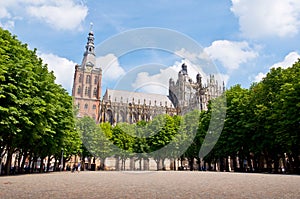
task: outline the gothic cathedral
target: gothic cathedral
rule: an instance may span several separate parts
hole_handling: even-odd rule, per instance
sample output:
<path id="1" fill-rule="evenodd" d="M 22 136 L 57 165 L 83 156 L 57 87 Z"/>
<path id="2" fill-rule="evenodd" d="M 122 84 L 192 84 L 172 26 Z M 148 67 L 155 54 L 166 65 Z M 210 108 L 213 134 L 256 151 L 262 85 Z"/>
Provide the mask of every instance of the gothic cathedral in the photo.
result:
<path id="1" fill-rule="evenodd" d="M 141 120 L 149 121 L 150 120 L 157 115 L 162 114 L 176 115 L 183 114 L 195 109 L 206 110 L 207 108 L 208 101 L 219 96 L 225 91 L 224 81 L 222 85 L 219 85 L 212 74 L 208 80 L 207 84 L 203 84 L 201 75 L 197 74 L 195 83 L 188 75 L 187 64 L 182 64 L 182 68 L 178 73 L 178 78 L 176 83 L 171 77 L 169 81 L 169 95 L 164 95 L 116 90 L 107 89 L 101 100 L 102 88 L 101 89 L 102 69 L 96 65 L 96 59 L 94 41 L 94 35 L 91 30 L 88 35 L 88 39 L 81 65 L 76 65 L 75 70 L 72 94 L 74 98 L 74 103 L 78 108 L 77 117 L 91 116 L 97 123 L 102 122 L 109 122 L 113 125 L 119 122 L 135 123 Z"/>

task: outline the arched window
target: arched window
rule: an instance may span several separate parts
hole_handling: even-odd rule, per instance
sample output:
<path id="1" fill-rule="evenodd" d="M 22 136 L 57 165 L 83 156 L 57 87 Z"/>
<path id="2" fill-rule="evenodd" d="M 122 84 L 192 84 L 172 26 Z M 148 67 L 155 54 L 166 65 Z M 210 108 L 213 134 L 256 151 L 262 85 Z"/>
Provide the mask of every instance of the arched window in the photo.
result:
<path id="1" fill-rule="evenodd" d="M 88 109 L 88 104 L 86 103 L 84 107 L 86 109 Z"/>
<path id="2" fill-rule="evenodd" d="M 91 77 L 92 76 L 88 75 L 86 77 L 86 83 L 91 83 Z"/>
<path id="3" fill-rule="evenodd" d="M 80 74 L 79 77 L 79 83 L 83 82 L 82 81 L 82 74 Z"/>
<path id="4" fill-rule="evenodd" d="M 98 82 L 98 76 L 95 76 L 94 80 L 94 84 L 97 84 Z"/>
<path id="5" fill-rule="evenodd" d="M 121 122 L 125 122 L 126 121 L 125 114 L 123 111 L 120 111 L 118 121 Z"/>
<path id="6" fill-rule="evenodd" d="M 85 95 L 88 95 L 88 87 L 85 87 Z"/>
<path id="7" fill-rule="evenodd" d="M 81 92 L 81 86 L 78 86 L 77 94 L 80 94 Z"/>
<path id="8" fill-rule="evenodd" d="M 97 95 L 97 88 L 94 88 L 93 95 L 95 98 Z"/>
<path id="9" fill-rule="evenodd" d="M 91 94 L 91 87 L 88 87 L 88 96 L 92 95 Z"/>
<path id="10" fill-rule="evenodd" d="M 111 124 L 115 123 L 114 122 L 114 119 L 113 114 L 111 110 L 108 110 L 107 113 L 107 121 Z"/>
<path id="11" fill-rule="evenodd" d="M 96 105 L 94 103 L 93 108 L 94 109 L 96 109 Z"/>

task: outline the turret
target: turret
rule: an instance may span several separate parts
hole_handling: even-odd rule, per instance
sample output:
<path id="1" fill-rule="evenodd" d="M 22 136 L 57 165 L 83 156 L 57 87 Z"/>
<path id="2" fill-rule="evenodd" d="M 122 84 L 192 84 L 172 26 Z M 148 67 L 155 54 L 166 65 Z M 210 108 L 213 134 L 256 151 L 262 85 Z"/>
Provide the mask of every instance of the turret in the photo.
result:
<path id="1" fill-rule="evenodd" d="M 196 76 L 196 80 L 199 85 L 201 85 L 202 82 L 202 78 L 199 72 Z"/>
<path id="2" fill-rule="evenodd" d="M 180 72 L 184 75 L 188 75 L 187 70 L 187 66 L 184 62 L 182 65 L 182 70 Z"/>

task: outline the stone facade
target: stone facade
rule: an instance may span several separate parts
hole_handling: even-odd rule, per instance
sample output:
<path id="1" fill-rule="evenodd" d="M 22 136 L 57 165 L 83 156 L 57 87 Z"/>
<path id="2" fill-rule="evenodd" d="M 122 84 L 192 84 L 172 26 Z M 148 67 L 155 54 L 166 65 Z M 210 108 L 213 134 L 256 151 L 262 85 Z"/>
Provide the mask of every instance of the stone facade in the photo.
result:
<path id="1" fill-rule="evenodd" d="M 119 122 L 135 123 L 142 120 L 147 121 L 152 120 L 152 118 L 158 115 L 162 114 L 166 114 L 173 115 L 177 114 L 177 109 L 173 105 L 168 96 L 156 94 L 133 92 L 117 90 L 113 90 L 107 89 L 100 104 L 100 122 L 105 122 L 107 121 L 114 125 Z"/>
<path id="2" fill-rule="evenodd" d="M 74 103 L 78 108 L 78 117 L 89 116 L 95 119 L 96 123 L 103 122 L 109 122 L 114 125 L 119 122 L 135 123 L 141 120 L 149 121 L 154 117 L 160 114 L 166 114 L 173 115 L 180 114 L 182 115 L 194 109 L 203 110 L 207 110 L 207 105 L 209 100 L 219 96 L 224 92 L 225 89 L 224 82 L 222 86 L 218 84 L 213 75 L 211 75 L 206 84 L 203 84 L 201 75 L 197 74 L 195 83 L 188 75 L 188 68 L 186 64 L 182 64 L 182 68 L 178 73 L 178 78 L 175 82 L 171 77 L 169 81 L 169 95 L 164 95 L 115 90 L 107 89 L 102 99 L 101 98 L 102 89 L 101 88 L 102 72 L 101 68 L 96 66 L 96 59 L 94 43 L 94 35 L 92 31 L 89 31 L 86 48 L 81 65 L 76 65 L 75 70 L 73 88 L 72 94 L 74 98 Z"/>
<path id="3" fill-rule="evenodd" d="M 76 65 L 75 70 L 73 84 L 72 96 L 74 97 L 74 104 L 78 109 L 77 117 L 89 116 L 93 118 L 97 121 L 99 120 L 99 109 L 100 105 L 101 91 L 102 72 L 101 68 L 96 66 L 96 59 L 94 43 L 94 35 L 91 30 L 88 35 L 88 39 L 86 47 L 81 65 Z"/>
<path id="4" fill-rule="evenodd" d="M 224 81 L 221 87 L 215 79 L 214 75 L 210 75 L 210 77 L 207 82 L 207 84 L 203 84 L 201 76 L 199 72 L 196 76 L 196 82 L 192 82 L 194 81 L 188 75 L 187 65 L 182 63 L 182 68 L 178 74 L 178 78 L 176 82 L 171 78 L 169 80 L 169 97 L 175 107 L 180 111 L 179 113 L 183 115 L 188 112 L 196 109 L 201 110 L 207 110 L 208 101 L 219 96 L 225 91 Z"/>

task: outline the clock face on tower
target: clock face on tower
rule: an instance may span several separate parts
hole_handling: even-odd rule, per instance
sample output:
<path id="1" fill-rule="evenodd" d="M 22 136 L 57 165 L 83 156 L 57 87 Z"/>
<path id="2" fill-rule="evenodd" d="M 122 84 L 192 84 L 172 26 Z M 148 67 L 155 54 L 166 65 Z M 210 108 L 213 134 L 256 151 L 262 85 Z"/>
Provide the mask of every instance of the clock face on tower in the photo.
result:
<path id="1" fill-rule="evenodd" d="M 86 65 L 86 71 L 89 72 L 92 70 L 93 66 L 94 65 L 90 62 L 89 61 Z"/>
<path id="2" fill-rule="evenodd" d="M 87 72 L 89 72 L 93 69 L 92 68 L 91 66 L 87 66 L 86 69 Z"/>

